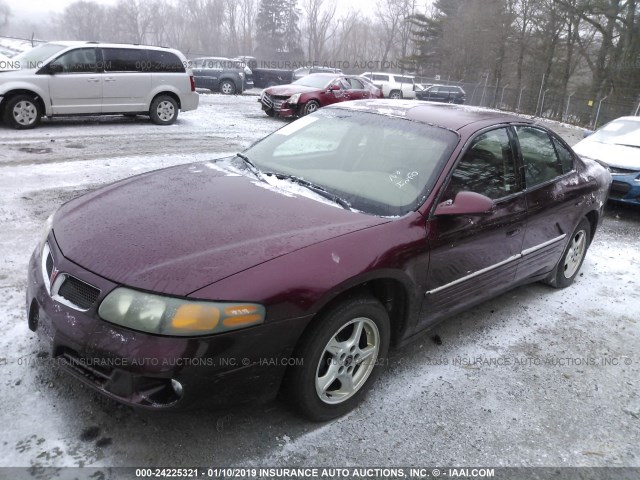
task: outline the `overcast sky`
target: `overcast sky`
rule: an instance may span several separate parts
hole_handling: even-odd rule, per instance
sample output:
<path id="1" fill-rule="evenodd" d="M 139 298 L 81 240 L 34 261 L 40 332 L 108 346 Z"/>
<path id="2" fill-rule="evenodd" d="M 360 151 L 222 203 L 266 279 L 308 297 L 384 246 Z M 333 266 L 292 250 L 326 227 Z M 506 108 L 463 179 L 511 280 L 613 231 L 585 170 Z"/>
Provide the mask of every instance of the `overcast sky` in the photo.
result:
<path id="1" fill-rule="evenodd" d="M 54 12 L 59 13 L 67 6 L 76 0 L 5 0 L 15 17 L 22 17 L 26 15 L 30 16 L 34 15 L 38 16 L 45 15 L 50 12 Z M 115 4 L 118 0 L 97 0 L 98 3 L 109 5 Z"/>

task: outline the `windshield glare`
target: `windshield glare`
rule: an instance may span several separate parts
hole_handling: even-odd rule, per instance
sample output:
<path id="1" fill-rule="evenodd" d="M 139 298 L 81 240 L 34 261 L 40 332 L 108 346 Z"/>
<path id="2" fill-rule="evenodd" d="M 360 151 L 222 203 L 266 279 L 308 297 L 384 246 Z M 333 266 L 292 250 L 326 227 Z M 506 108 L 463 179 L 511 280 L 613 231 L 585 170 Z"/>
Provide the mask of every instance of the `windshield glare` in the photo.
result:
<path id="1" fill-rule="evenodd" d="M 354 209 L 379 216 L 401 216 L 419 207 L 430 191 L 444 163 L 449 157 L 458 140 L 458 136 L 451 131 L 408 120 L 371 113 L 339 110 L 320 111 L 291 123 L 249 148 L 245 153 L 262 171 L 296 176 L 324 188 L 349 202 Z"/>
<path id="2" fill-rule="evenodd" d="M 604 143 L 626 145 L 640 147 L 640 122 L 636 121 L 622 119 L 618 119 L 611 122 L 601 128 L 591 136 L 592 140 Z"/>
<path id="3" fill-rule="evenodd" d="M 327 88 L 330 83 L 335 79 L 333 78 L 328 80 L 326 76 L 319 76 L 309 75 L 293 82 L 294 85 L 298 85 L 312 87 L 316 88 L 321 89 Z"/>
<path id="4" fill-rule="evenodd" d="M 67 47 L 63 45 L 49 43 L 40 45 L 20 54 L 13 59 L 19 62 L 20 69 L 32 69 L 41 68 L 46 60 Z"/>

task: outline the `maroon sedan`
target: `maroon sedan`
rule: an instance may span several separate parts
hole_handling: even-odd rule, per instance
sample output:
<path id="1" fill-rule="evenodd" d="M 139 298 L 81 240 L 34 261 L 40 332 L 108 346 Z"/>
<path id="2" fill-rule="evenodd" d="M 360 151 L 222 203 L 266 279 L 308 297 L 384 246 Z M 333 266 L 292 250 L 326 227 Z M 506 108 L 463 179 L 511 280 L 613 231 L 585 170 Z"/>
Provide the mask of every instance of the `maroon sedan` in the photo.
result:
<path id="1" fill-rule="evenodd" d="M 383 368 L 390 345 L 402 345 L 439 321 L 521 284 L 542 281 L 559 288 L 570 286 L 577 274 L 601 220 L 612 177 L 599 163 L 579 159 L 561 138 L 543 127 L 516 116 L 453 105 L 367 99 L 333 106 L 288 124 L 235 157 L 150 172 L 105 187 L 64 204 L 51 218 L 30 262 L 27 294 L 28 324 L 50 347 L 51 353 L 68 372 L 104 394 L 126 404 L 154 409 L 178 407 L 205 398 L 207 403 L 260 397 L 267 400 L 279 391 L 310 420 L 326 420 L 352 410 Z"/>
<path id="2" fill-rule="evenodd" d="M 318 73 L 306 76 L 288 85 L 275 86 L 262 91 L 259 100 L 263 110 L 270 116 L 277 116 L 285 118 L 294 117 L 300 117 L 314 112 L 320 108 L 335 103 L 354 100 L 382 98 L 382 91 L 367 80 L 357 76 L 341 75 L 322 73 Z"/>

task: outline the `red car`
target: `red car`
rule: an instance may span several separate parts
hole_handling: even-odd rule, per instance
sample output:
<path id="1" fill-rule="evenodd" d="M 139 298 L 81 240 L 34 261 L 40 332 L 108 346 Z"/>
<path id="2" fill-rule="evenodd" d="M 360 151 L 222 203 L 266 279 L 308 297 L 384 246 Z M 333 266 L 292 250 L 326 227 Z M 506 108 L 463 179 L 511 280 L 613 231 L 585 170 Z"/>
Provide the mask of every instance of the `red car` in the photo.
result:
<path id="1" fill-rule="evenodd" d="M 353 100 L 383 98 L 382 91 L 367 80 L 357 76 L 318 73 L 306 76 L 288 85 L 273 86 L 262 91 L 259 100 L 263 110 L 270 116 L 277 116 L 285 118 L 294 117 L 299 117 L 312 113 L 322 107 L 335 103 Z"/>
<path id="2" fill-rule="evenodd" d="M 538 280 L 563 288 L 575 280 L 603 214 L 612 176 L 598 162 L 580 159 L 555 133 L 522 118 L 498 112 L 445 104 L 396 100 L 365 100 L 330 106 L 288 124 L 234 157 L 154 171 L 117 182 L 64 204 L 49 220 L 30 262 L 27 289 L 28 325 L 45 341 L 58 364 L 91 387 L 122 403 L 156 410 L 184 406 L 196 401 L 209 405 L 253 398 L 272 399 L 278 391 L 311 420 L 329 420 L 354 408 L 385 365 L 390 345 L 400 346 L 443 319 L 515 287 Z"/>

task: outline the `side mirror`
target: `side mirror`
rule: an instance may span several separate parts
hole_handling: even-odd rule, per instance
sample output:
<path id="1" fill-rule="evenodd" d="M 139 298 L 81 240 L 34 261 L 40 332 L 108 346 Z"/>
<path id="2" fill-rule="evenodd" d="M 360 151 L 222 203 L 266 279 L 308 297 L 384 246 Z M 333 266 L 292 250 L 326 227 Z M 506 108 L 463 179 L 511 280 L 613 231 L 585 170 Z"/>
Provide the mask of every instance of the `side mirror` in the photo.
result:
<path id="1" fill-rule="evenodd" d="M 439 216 L 446 215 L 479 215 L 488 214 L 492 212 L 494 204 L 493 200 L 483 195 L 474 192 L 462 191 L 458 193 L 453 201 L 449 200 L 442 203 L 436 207 L 435 214 Z"/>
<path id="2" fill-rule="evenodd" d="M 52 63 L 48 65 L 47 69 L 47 73 L 53 75 L 61 73 L 65 70 L 62 64 L 58 63 Z"/>

